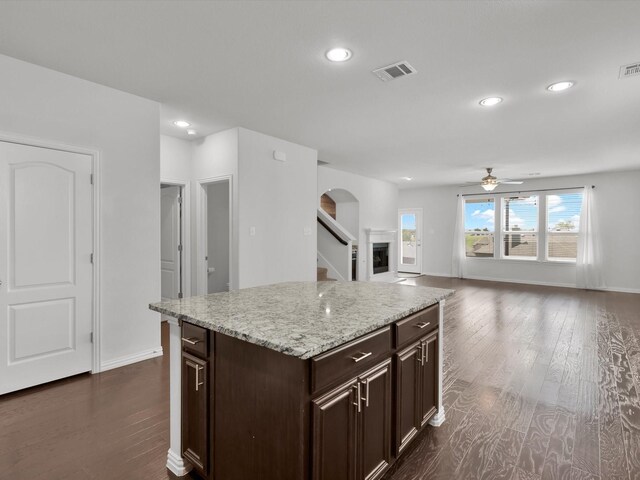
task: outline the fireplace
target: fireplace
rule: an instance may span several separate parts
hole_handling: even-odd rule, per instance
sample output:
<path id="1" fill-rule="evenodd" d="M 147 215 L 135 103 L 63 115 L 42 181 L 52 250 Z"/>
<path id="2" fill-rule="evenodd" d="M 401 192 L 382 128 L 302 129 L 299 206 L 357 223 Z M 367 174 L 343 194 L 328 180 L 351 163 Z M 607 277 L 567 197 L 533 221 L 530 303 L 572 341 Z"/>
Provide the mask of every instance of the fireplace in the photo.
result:
<path id="1" fill-rule="evenodd" d="M 389 243 L 374 243 L 372 248 L 373 258 L 372 257 L 373 265 L 373 273 L 376 274 L 387 272 L 389 271 Z"/>
<path id="2" fill-rule="evenodd" d="M 397 230 L 388 230 L 365 228 L 367 240 L 366 259 L 367 266 L 366 277 L 366 281 L 394 281 L 397 276 L 397 238 L 398 234 Z"/>

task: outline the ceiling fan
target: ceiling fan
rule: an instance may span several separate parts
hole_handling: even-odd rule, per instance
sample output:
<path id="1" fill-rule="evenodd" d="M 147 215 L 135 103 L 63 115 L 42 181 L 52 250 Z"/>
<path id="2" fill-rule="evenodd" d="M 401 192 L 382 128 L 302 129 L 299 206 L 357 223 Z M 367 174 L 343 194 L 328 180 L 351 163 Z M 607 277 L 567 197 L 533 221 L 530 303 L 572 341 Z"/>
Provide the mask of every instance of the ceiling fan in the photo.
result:
<path id="1" fill-rule="evenodd" d="M 523 181 L 516 181 L 508 179 L 499 179 L 492 175 L 493 168 L 486 168 L 487 174 L 486 176 L 482 178 L 479 184 L 485 191 L 492 191 L 500 184 L 510 184 L 519 185 L 523 183 Z M 478 185 L 478 182 L 466 182 L 466 184 L 460 186 Z"/>

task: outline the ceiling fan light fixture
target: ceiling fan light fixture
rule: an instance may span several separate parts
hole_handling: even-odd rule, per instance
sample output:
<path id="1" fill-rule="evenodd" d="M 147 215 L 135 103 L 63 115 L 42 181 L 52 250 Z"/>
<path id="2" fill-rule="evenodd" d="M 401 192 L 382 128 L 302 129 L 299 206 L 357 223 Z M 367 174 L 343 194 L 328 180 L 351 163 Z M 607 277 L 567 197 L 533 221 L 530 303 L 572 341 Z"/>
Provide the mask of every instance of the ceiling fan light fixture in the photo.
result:
<path id="1" fill-rule="evenodd" d="M 484 190 L 490 192 L 494 190 L 498 185 L 499 184 L 495 183 L 485 182 L 487 183 L 482 183 L 481 185 Z"/>

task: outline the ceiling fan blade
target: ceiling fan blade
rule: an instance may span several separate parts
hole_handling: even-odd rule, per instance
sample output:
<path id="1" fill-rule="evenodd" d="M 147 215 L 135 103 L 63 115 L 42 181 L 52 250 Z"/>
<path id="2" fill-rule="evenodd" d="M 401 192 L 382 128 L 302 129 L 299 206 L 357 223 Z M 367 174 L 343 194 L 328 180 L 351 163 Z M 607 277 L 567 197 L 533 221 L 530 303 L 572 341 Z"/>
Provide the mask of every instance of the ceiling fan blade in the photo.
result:
<path id="1" fill-rule="evenodd" d="M 464 184 L 458 185 L 458 187 L 465 187 L 474 186 L 478 186 L 481 184 L 477 182 L 467 182 Z"/>
<path id="2" fill-rule="evenodd" d="M 519 185 L 525 183 L 522 181 L 502 180 L 498 180 L 496 181 L 500 184 L 506 184 Z"/>

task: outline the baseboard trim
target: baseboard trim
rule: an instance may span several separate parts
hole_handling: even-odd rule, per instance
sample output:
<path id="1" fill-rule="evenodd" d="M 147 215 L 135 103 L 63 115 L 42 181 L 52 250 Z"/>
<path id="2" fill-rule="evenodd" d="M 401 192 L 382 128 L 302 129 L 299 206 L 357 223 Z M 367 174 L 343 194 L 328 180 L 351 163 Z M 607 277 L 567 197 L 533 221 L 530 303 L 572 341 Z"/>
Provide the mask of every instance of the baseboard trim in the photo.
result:
<path id="1" fill-rule="evenodd" d="M 623 293 L 638 294 L 640 294 L 640 289 L 636 289 L 621 287 L 605 287 L 599 290 L 607 291 Z"/>
<path id="2" fill-rule="evenodd" d="M 193 467 L 187 462 L 179 455 L 170 449 L 169 448 L 167 455 L 167 462 L 166 467 L 174 474 L 179 477 L 185 476 Z"/>
<path id="3" fill-rule="evenodd" d="M 582 289 L 579 287 L 574 284 L 569 284 L 528 280 L 510 279 L 476 276 L 464 276 L 462 279 L 507 283 L 524 284 L 565 288 Z M 636 289 L 623 287 L 604 287 L 597 289 L 589 289 L 587 290 L 601 291 L 636 294 L 640 294 L 640 289 Z M 426 273 L 424 275 L 453 278 L 457 278 L 448 274 Z"/>
<path id="4" fill-rule="evenodd" d="M 423 272 L 422 275 L 433 276 L 439 277 L 454 278 L 450 273 L 432 272 Z"/>
<path id="5" fill-rule="evenodd" d="M 163 349 L 160 345 L 160 347 L 126 356 L 121 357 L 103 362 L 100 371 L 102 372 L 125 366 L 131 364 L 150 359 L 162 356 L 163 354 Z"/>
<path id="6" fill-rule="evenodd" d="M 529 280 L 509 279 L 487 277 L 475 276 L 468 276 L 466 275 L 462 278 L 465 279 L 487 281 L 506 283 L 525 284 L 554 287 L 566 288 L 570 288 L 577 289 L 578 287 L 574 284 L 568 284 L 552 282 L 545 282 Z"/>

